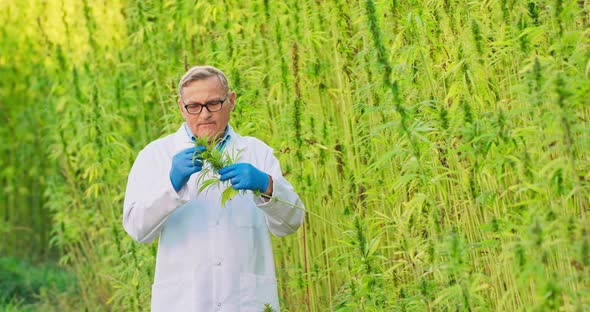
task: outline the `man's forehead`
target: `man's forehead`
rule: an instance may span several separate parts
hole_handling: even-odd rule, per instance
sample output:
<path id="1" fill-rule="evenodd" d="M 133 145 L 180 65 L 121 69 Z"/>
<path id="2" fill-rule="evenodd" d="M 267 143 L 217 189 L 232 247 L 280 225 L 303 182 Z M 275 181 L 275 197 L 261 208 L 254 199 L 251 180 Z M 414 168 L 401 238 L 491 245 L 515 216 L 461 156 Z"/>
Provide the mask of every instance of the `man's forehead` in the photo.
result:
<path id="1" fill-rule="evenodd" d="M 185 85 L 184 89 L 191 88 L 195 88 L 216 89 L 223 89 L 223 85 L 219 77 L 215 76 L 205 78 L 201 79 L 193 80 L 189 82 Z"/>
<path id="2" fill-rule="evenodd" d="M 187 86 L 183 88 L 183 96 L 187 99 L 195 100 L 196 101 L 201 100 L 205 100 L 216 99 L 220 97 L 224 96 L 224 90 L 222 85 L 216 77 L 208 77 L 210 78 L 199 80 L 191 81 Z"/>

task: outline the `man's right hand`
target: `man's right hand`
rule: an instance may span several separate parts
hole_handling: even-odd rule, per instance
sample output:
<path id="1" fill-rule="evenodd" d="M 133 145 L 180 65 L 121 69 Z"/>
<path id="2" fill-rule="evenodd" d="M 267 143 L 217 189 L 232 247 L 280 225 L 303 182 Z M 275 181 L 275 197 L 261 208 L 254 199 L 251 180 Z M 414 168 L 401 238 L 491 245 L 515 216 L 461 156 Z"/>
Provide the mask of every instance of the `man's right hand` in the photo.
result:
<path id="1" fill-rule="evenodd" d="M 172 160 L 172 164 L 170 172 L 170 180 L 174 188 L 177 192 L 181 190 L 183 186 L 187 183 L 190 177 L 194 173 L 199 172 L 202 168 L 202 162 L 197 158 L 199 153 L 205 150 L 205 147 L 201 146 L 195 146 L 184 150 L 175 155 Z"/>

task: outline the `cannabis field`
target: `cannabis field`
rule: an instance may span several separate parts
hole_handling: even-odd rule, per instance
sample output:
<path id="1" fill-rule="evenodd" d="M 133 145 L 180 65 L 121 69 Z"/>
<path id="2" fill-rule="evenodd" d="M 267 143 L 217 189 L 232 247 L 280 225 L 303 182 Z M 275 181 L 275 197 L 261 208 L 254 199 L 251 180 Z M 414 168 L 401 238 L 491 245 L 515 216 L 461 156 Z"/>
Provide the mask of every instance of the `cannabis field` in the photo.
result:
<path id="1" fill-rule="evenodd" d="M 282 311 L 590 311 L 590 2 L 553 0 L 305 1 L 232 0 L 216 1 L 161 0 L 147 1 L 4 0 L 0 2 L 0 254 L 35 263 L 55 262 L 71 278 L 65 287 L 42 281 L 31 300 L 0 288 L 0 302 L 12 310 L 148 311 L 157 245 L 135 243 L 122 228 L 122 205 L 128 173 L 138 152 L 151 141 L 175 131 L 183 121 L 176 104 L 176 86 L 186 67 L 207 63 L 225 71 L 238 98 L 230 123 L 240 134 L 257 136 L 274 148 L 285 176 L 299 193 L 307 211 L 304 226 L 291 236 L 273 239 Z M 12 276 L 0 271 L 0 287 Z"/>

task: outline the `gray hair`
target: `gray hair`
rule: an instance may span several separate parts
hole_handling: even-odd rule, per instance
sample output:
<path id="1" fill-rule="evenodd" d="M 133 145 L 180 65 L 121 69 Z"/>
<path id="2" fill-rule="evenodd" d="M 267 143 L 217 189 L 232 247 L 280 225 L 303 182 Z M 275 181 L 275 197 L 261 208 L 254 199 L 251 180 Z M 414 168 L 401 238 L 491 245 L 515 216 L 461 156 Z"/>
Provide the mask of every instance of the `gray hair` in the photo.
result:
<path id="1" fill-rule="evenodd" d="M 211 77 L 216 76 L 219 80 L 225 93 L 229 95 L 230 91 L 228 81 L 224 73 L 216 67 L 206 65 L 204 66 L 195 66 L 191 68 L 184 74 L 179 83 L 178 88 L 178 92 L 181 97 L 182 95 L 182 89 L 186 86 L 193 81 L 202 80 Z"/>

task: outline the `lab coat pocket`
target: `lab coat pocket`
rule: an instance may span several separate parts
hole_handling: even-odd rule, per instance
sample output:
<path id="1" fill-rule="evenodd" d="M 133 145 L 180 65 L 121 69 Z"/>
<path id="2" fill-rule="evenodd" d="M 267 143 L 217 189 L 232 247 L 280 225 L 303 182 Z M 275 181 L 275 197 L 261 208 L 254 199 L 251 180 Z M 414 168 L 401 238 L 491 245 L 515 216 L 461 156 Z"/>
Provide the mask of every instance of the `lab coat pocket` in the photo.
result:
<path id="1" fill-rule="evenodd" d="M 185 311 L 194 310 L 195 306 L 194 297 L 194 284 L 189 280 L 170 280 L 172 281 L 167 281 L 155 283 L 152 286 L 152 292 L 151 307 L 152 311 Z"/>
<path id="2" fill-rule="evenodd" d="M 240 312 L 256 312 L 263 311 L 266 303 L 272 306 L 275 311 L 279 311 L 278 297 L 276 280 L 274 276 L 267 276 L 248 273 L 240 273 Z"/>

